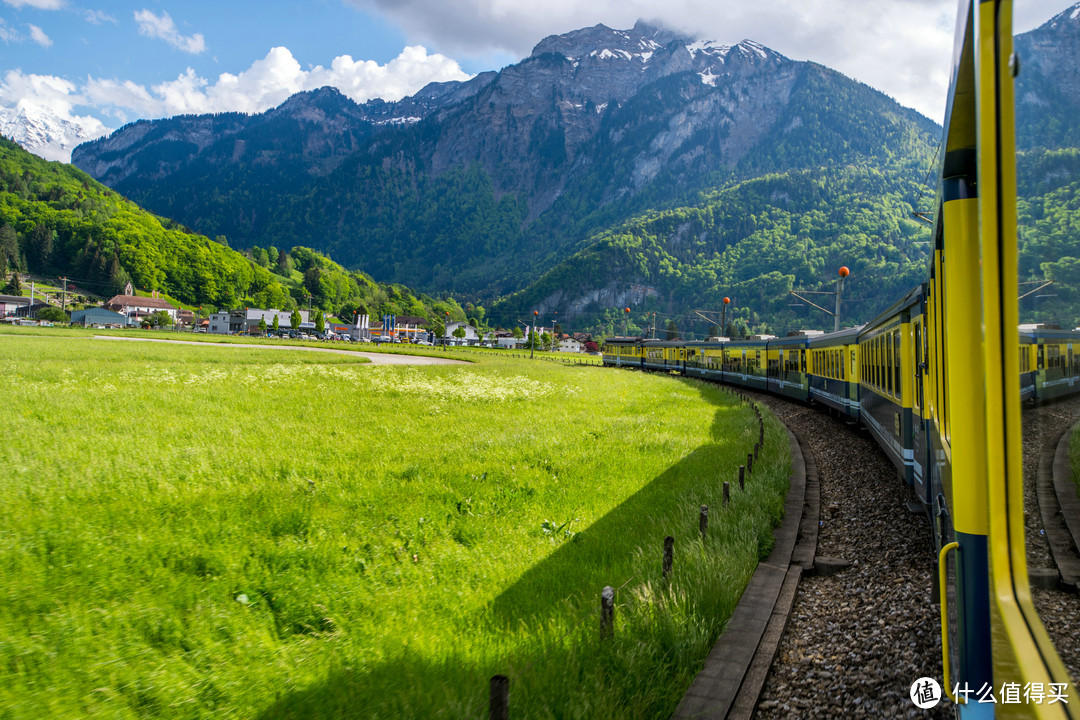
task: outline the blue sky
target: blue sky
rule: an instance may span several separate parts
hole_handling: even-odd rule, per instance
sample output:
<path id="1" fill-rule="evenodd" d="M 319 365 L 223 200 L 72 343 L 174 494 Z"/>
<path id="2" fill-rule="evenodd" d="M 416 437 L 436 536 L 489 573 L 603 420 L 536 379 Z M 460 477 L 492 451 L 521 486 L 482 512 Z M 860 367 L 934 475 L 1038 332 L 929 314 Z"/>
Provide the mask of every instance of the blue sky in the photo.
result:
<path id="1" fill-rule="evenodd" d="M 277 105 L 294 92 L 332 83 L 359 103 L 373 97 L 395 100 L 419 90 L 426 82 L 459 79 L 520 60 L 544 36 L 600 23 L 626 29 L 640 18 L 659 22 L 702 38 L 732 43 L 752 38 L 794 59 L 820 62 L 876 87 L 935 120 L 941 120 L 957 4 L 955 0 L 631 0 L 546 0 L 537 4 L 520 0 L 197 0 L 0 0 L 0 118 L 19 109 L 41 108 L 82 126 L 89 135 L 101 134 L 134 119 L 189 113 L 228 111 L 259 112 Z M 1074 0 L 1017 0 L 1017 29 L 1031 29 L 1073 4 Z"/>

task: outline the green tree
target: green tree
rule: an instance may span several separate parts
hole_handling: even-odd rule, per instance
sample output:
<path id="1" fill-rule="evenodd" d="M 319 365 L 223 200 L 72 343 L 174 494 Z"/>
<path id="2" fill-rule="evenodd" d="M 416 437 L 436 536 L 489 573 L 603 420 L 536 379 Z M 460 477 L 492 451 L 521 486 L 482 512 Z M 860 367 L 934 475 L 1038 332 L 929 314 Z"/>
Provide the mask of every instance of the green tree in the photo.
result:
<path id="1" fill-rule="evenodd" d="M 320 310 L 315 310 L 315 328 L 317 332 L 321 333 L 325 332 L 326 325 L 325 321 L 325 317 L 324 313 Z"/>
<path id="2" fill-rule="evenodd" d="M 153 327 L 164 327 L 173 323 L 173 321 L 169 313 L 164 310 L 158 310 L 147 316 L 145 320 Z"/>
<path id="3" fill-rule="evenodd" d="M 666 339 L 670 341 L 677 340 L 679 336 L 678 328 L 674 320 L 669 320 L 667 324 L 666 333 Z"/>
<path id="4" fill-rule="evenodd" d="M 279 332 L 280 329 L 279 324 L 279 317 L 278 313 L 275 313 L 272 324 L 272 329 L 275 334 Z"/>
<path id="5" fill-rule="evenodd" d="M 69 320 L 68 315 L 60 308 L 53 306 L 48 306 L 36 312 L 37 319 L 42 320 L 46 320 L 52 322 L 68 322 Z"/>
<path id="6" fill-rule="evenodd" d="M 302 318 L 299 311 L 294 309 L 290 317 L 290 324 L 293 330 L 298 330 L 302 321 Z"/>
<path id="7" fill-rule="evenodd" d="M 541 334 L 540 339 L 541 344 L 544 349 L 550 351 L 553 346 L 553 336 L 546 331 Z"/>
<path id="8" fill-rule="evenodd" d="M 22 289 L 18 272 L 13 271 L 9 282 L 4 286 L 3 291 L 4 294 L 15 296 L 21 296 L 22 292 Z"/>
<path id="9" fill-rule="evenodd" d="M 266 335 L 267 331 L 267 325 L 264 317 L 260 317 L 259 324 L 258 326 L 260 334 Z"/>
<path id="10" fill-rule="evenodd" d="M 18 262 L 19 254 L 18 238 L 15 229 L 6 223 L 0 225 L 0 265 L 4 265 L 1 269 L 6 269 L 6 267 L 16 267 Z"/>
<path id="11" fill-rule="evenodd" d="M 453 331 L 452 336 L 460 340 L 464 339 L 466 337 L 467 333 L 464 326 L 459 326 Z"/>
<path id="12" fill-rule="evenodd" d="M 519 340 L 524 337 L 523 332 L 520 327 L 515 327 L 512 334 L 515 339 Z"/>

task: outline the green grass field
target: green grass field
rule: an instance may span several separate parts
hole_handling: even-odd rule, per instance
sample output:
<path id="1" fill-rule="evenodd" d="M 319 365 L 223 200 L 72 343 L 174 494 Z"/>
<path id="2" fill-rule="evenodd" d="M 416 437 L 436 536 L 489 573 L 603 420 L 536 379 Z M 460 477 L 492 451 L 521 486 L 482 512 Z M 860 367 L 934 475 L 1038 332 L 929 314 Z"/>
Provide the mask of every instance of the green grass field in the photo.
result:
<path id="1" fill-rule="evenodd" d="M 473 366 L 381 367 L 330 354 L 110 342 L 42 330 L 0 334 L 0 413 L 6 437 L 0 447 L 0 718 L 485 718 L 489 677 L 499 672 L 511 676 L 511 716 L 537 718 L 656 718 L 669 716 L 736 603 L 781 514 L 790 462 L 783 427 L 769 419 L 766 449 L 745 493 L 734 490 L 731 508 L 720 508 L 720 482 L 732 480 L 757 434 L 753 413 L 713 386 L 670 376 L 480 356 Z M 618 588 L 615 638 L 598 642 L 599 592 L 607 584 Z M 675 570 L 669 584 L 659 578 L 663 536 L 676 537 Z M 703 544 L 696 527 L 700 504 L 711 506 L 710 534 Z"/>

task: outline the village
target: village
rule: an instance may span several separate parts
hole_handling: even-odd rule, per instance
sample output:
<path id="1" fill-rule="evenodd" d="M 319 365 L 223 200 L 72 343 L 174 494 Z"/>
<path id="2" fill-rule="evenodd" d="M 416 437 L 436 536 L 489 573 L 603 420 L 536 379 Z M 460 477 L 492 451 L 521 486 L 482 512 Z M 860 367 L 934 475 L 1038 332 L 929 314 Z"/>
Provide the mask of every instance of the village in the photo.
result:
<path id="1" fill-rule="evenodd" d="M 75 310 L 70 313 L 70 324 L 103 329 L 141 328 L 167 328 L 173 331 L 258 337 L 278 337 L 282 339 L 323 340 L 380 344 L 384 343 L 435 346 L 468 346 L 511 350 L 530 349 L 529 337 L 535 333 L 536 349 L 567 353 L 599 353 L 599 348 L 588 332 L 563 333 L 558 326 L 526 325 L 511 330 L 479 328 L 462 320 L 436 324 L 422 317 L 403 315 L 385 315 L 375 321 L 367 314 L 358 314 L 352 324 L 331 319 L 322 311 L 248 308 L 211 313 L 206 318 L 194 311 L 176 307 L 155 292 L 147 296 L 134 295 L 129 285 L 124 294 L 115 295 L 99 306 Z M 0 323 L 40 325 L 65 321 L 53 316 L 60 307 L 26 296 L 0 295 Z M 54 312 L 41 313 L 48 308 Z"/>

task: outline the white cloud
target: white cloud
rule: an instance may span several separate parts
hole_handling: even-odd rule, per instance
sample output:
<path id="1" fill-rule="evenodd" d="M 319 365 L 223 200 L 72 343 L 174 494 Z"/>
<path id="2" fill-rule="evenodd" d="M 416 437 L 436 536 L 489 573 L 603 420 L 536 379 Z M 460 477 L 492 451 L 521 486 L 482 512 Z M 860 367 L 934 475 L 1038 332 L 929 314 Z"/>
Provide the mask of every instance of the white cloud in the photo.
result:
<path id="1" fill-rule="evenodd" d="M 163 12 L 160 16 L 147 9 L 134 12 L 134 17 L 139 26 L 140 34 L 150 37 L 164 40 L 170 45 L 187 53 L 196 54 L 203 52 L 206 48 L 204 37 L 200 32 L 190 36 L 181 35 L 174 22 L 167 12 Z"/>
<path id="2" fill-rule="evenodd" d="M 0 40 L 6 44 L 22 41 L 22 36 L 15 29 L 7 27 L 7 26 L 3 18 L 0 18 Z"/>
<path id="3" fill-rule="evenodd" d="M 99 10 L 83 9 L 82 13 L 86 21 L 94 25 L 100 25 L 106 22 L 114 24 L 118 24 L 116 18 L 105 12 Z"/>
<path id="4" fill-rule="evenodd" d="M 41 28 L 33 24 L 29 24 L 30 32 L 30 36 L 32 40 L 43 47 L 49 47 L 54 43 Z"/>
<path id="5" fill-rule="evenodd" d="M 407 47 L 395 58 L 384 65 L 371 61 L 356 61 L 346 54 L 333 59 L 329 68 L 318 66 L 305 71 L 287 48 L 276 47 L 239 74 L 223 73 L 212 83 L 189 68 L 174 80 L 154 85 L 150 89 L 129 81 L 88 78 L 83 91 L 87 102 L 123 122 L 136 118 L 152 118 L 175 115 L 236 111 L 254 114 L 276 106 L 293 94 L 329 85 L 336 87 L 355 101 L 362 102 L 374 98 L 396 101 L 417 91 L 429 82 L 469 79 L 455 61 L 438 54 L 428 54 L 424 47 Z"/>
<path id="6" fill-rule="evenodd" d="M 630 28 L 638 18 L 655 19 L 697 37 L 731 43 L 750 38 L 794 59 L 816 61 L 871 85 L 941 122 L 950 69 L 957 3 L 953 0 L 894 0 L 887 2 L 852 0 L 668 0 L 660 5 L 653 0 L 546 0 L 540 4 L 514 0 L 408 0 L 346 0 L 358 8 L 374 10 L 402 28 L 409 38 L 461 58 L 485 58 L 501 52 L 524 58 L 542 37 L 600 23 L 616 28 Z M 1025 31 L 1048 18 L 1073 0 L 1027 0 L 1018 4 L 1017 27 Z"/>
<path id="7" fill-rule="evenodd" d="M 51 10 L 56 10 L 60 9 L 66 5 L 66 0 L 4 0 L 5 3 L 14 7 L 19 8 L 25 6 L 33 7 L 38 9 Z"/>

